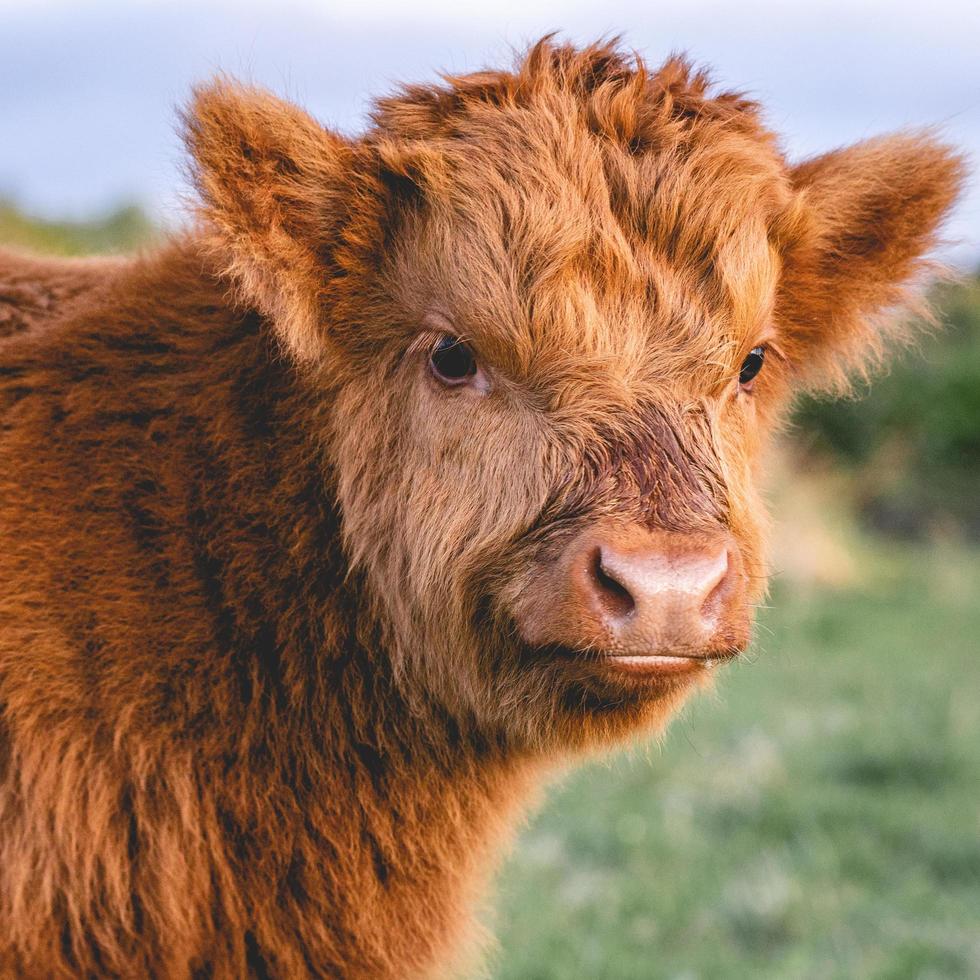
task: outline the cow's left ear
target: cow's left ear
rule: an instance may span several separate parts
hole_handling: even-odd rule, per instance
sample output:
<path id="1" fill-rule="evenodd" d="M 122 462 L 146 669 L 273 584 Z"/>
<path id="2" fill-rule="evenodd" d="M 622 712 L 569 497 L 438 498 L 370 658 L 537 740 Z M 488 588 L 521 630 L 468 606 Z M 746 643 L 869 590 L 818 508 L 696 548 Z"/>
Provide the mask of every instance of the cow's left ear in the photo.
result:
<path id="1" fill-rule="evenodd" d="M 891 326 L 900 322 L 900 310 L 915 294 L 909 291 L 930 267 L 925 257 L 936 242 L 937 230 L 957 198 L 965 176 L 964 160 L 950 148 L 926 134 L 911 133 L 874 139 L 803 162 L 790 172 L 796 203 L 785 230 L 783 275 L 777 309 L 785 351 L 800 383 L 809 387 L 836 387 L 852 372 L 879 357 Z"/>
<path id="2" fill-rule="evenodd" d="M 324 292 L 327 287 L 329 245 L 349 199 L 353 147 L 348 141 L 324 128 L 306 113 L 262 90 L 219 79 L 198 89 L 183 117 L 186 143 L 191 153 L 193 177 L 201 198 L 211 250 L 245 302 L 253 305 L 272 320 L 285 347 L 300 360 L 312 360 L 320 356 Z"/>

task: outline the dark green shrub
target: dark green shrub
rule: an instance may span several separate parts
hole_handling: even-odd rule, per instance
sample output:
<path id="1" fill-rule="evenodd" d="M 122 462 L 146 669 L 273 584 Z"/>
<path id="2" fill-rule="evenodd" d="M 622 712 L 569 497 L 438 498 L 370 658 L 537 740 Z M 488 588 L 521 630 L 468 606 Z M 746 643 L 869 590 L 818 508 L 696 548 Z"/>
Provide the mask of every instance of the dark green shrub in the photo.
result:
<path id="1" fill-rule="evenodd" d="M 860 387 L 853 399 L 842 401 L 804 399 L 797 412 L 794 436 L 802 451 L 826 454 L 847 467 L 854 474 L 858 506 L 868 522 L 882 530 L 918 535 L 938 526 L 954 527 L 980 539 L 980 276 L 962 282 L 937 288 L 934 300 L 943 328 L 900 356 L 886 375 L 877 379 L 870 389 Z"/>

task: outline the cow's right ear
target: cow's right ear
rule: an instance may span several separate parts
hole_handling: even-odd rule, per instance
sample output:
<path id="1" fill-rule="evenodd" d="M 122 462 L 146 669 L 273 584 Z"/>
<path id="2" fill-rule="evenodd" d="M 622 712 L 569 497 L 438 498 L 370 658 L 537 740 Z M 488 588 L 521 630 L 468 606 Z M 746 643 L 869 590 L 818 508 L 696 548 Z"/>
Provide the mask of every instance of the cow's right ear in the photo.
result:
<path id="1" fill-rule="evenodd" d="M 342 218 L 349 191 L 353 144 L 324 128 L 306 113 L 262 90 L 220 79 L 197 89 L 183 117 L 185 140 L 192 158 L 193 179 L 200 195 L 212 251 L 244 301 L 253 305 L 272 320 L 285 347 L 300 360 L 317 360 L 323 348 L 322 328 L 324 295 L 328 273 L 323 261 Z"/>
<path id="2" fill-rule="evenodd" d="M 784 266 L 777 317 L 785 325 L 781 342 L 800 385 L 813 389 L 841 387 L 850 374 L 879 358 L 901 317 L 896 315 L 915 295 L 908 288 L 931 270 L 926 257 L 937 242 L 938 230 L 954 204 L 965 180 L 965 162 L 957 152 L 930 134 L 913 132 L 875 138 L 825 154 L 796 166 L 789 175 L 797 198 L 792 232 L 784 252 Z"/>

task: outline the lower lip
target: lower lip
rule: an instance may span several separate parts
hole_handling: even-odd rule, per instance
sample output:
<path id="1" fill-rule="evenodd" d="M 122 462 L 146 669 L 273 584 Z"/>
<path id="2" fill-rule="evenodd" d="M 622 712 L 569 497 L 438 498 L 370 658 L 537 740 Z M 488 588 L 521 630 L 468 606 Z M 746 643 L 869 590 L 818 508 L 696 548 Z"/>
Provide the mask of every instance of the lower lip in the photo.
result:
<path id="1" fill-rule="evenodd" d="M 715 662 L 709 659 L 678 656 L 640 655 L 606 655 L 602 661 L 605 665 L 623 673 L 646 676 L 655 675 L 673 675 L 689 673 L 700 669 L 711 668 Z"/>

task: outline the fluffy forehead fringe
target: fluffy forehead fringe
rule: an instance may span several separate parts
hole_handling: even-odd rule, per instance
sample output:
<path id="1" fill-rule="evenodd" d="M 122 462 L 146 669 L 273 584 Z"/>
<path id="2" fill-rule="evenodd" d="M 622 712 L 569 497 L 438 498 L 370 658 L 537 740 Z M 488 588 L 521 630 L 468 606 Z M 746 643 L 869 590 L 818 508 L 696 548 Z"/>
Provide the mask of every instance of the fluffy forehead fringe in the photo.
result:
<path id="1" fill-rule="evenodd" d="M 557 98 L 564 109 L 570 101 L 577 107 L 580 121 L 593 132 L 619 142 L 635 153 L 661 144 L 668 128 L 681 129 L 694 121 L 713 122 L 757 136 L 763 135 L 758 104 L 736 92 L 710 93 L 710 76 L 682 56 L 674 56 L 653 72 L 637 52 L 624 50 L 617 38 L 580 48 L 555 42 L 555 35 L 547 35 L 517 58 L 512 71 L 490 70 L 459 76 L 443 75 L 444 85 L 405 85 L 396 96 L 378 100 L 372 118 L 378 130 L 385 135 L 413 139 L 429 139 L 453 136 L 457 123 L 475 110 L 489 106 L 497 108 L 540 108 Z"/>
<path id="2" fill-rule="evenodd" d="M 411 85 L 376 104 L 372 141 L 392 173 L 418 187 L 455 228 L 453 251 L 461 266 L 489 270 L 485 288 L 515 283 L 512 296 L 487 295 L 481 305 L 497 310 L 532 305 L 534 317 L 514 315 L 510 339 L 522 320 L 542 335 L 525 339 L 537 351 L 550 340 L 579 349 L 624 348 L 614 322 L 619 318 L 625 331 L 656 311 L 661 342 L 674 331 L 684 340 L 688 362 L 719 357 L 719 342 L 732 344 L 725 361 L 737 357 L 742 335 L 759 331 L 778 271 L 772 240 L 782 237 L 792 212 L 785 163 L 754 102 L 735 92 L 712 93 L 709 76 L 684 58 L 672 57 L 655 72 L 636 54 L 611 41 L 580 48 L 559 44 L 550 35 L 537 43 L 508 71 L 486 71 L 463 76 L 444 76 L 442 85 Z M 723 337 L 711 325 L 722 311 L 726 325 Z M 459 223 L 470 223 L 472 235 L 458 236 Z"/>

